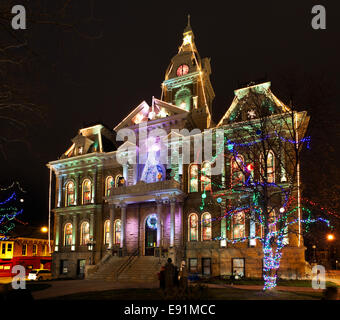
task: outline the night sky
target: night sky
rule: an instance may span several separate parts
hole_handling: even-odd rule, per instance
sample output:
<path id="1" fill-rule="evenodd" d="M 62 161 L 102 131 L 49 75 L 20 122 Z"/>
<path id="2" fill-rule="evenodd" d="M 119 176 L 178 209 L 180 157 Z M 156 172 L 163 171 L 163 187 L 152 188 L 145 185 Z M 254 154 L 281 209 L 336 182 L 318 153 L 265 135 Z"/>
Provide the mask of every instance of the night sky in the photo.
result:
<path id="1" fill-rule="evenodd" d="M 272 92 L 286 104 L 291 96 L 298 109 L 308 110 L 308 102 L 298 89 L 304 86 L 306 77 L 326 81 L 326 87 L 331 89 L 333 103 L 339 101 L 340 84 L 337 78 L 340 72 L 339 55 L 340 6 L 338 1 L 229 1 L 182 2 L 162 1 L 154 3 L 147 1 L 96 1 L 92 12 L 90 0 L 74 1 L 59 17 L 55 12 L 67 1 L 57 1 L 52 5 L 40 0 L 33 8 L 32 1 L 22 1 L 26 6 L 28 17 L 27 31 L 14 31 L 15 37 L 28 39 L 28 45 L 23 54 L 29 56 L 29 66 L 13 71 L 13 81 L 20 81 L 31 95 L 32 100 L 43 107 L 45 120 L 33 124 L 28 138 L 30 146 L 15 144 L 8 146 L 6 157 L 0 156 L 1 168 L 0 182 L 3 187 L 17 179 L 26 191 L 24 221 L 37 224 L 46 224 L 48 215 L 48 195 L 49 173 L 45 163 L 57 159 L 70 145 L 79 128 L 100 121 L 111 129 L 142 101 L 151 102 L 152 95 L 160 99 L 161 90 L 160 86 L 170 60 L 177 52 L 182 40 L 182 33 L 187 23 L 187 13 L 191 14 L 191 24 L 195 37 L 195 42 L 201 57 L 211 57 L 212 74 L 211 80 L 216 96 L 213 105 L 213 120 L 218 122 L 231 103 L 234 90 L 242 83 L 265 78 L 272 81 Z M 313 30 L 311 26 L 311 7 L 316 4 L 323 4 L 327 11 L 327 30 Z M 36 18 L 44 11 L 51 12 L 52 17 L 59 21 L 61 25 L 41 23 Z M 68 28 L 63 25 L 65 21 L 72 24 L 78 28 Z M 335 124 L 339 115 L 338 110 L 332 117 Z M 314 124 L 318 116 L 314 110 Z"/>

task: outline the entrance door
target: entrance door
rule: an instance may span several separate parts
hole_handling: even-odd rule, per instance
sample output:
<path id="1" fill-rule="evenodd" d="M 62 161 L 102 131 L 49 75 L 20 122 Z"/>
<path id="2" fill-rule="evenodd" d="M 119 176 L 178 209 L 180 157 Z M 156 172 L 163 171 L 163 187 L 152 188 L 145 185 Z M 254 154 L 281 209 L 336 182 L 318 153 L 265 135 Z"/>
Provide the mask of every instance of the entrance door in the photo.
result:
<path id="1" fill-rule="evenodd" d="M 79 259 L 78 262 L 77 270 L 77 274 L 79 278 L 83 278 L 85 273 L 85 269 L 86 261 L 85 259 Z"/>
<path id="2" fill-rule="evenodd" d="M 157 218 L 156 214 L 152 214 L 147 217 L 145 224 L 145 255 L 148 256 L 154 256 L 154 249 L 157 245 Z"/>

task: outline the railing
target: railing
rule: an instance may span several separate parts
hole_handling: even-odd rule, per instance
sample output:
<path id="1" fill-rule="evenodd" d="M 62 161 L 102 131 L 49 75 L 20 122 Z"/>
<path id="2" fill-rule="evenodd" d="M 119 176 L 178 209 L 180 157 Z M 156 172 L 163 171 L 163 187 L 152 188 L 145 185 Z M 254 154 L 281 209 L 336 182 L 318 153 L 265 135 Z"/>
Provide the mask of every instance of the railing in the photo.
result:
<path id="1" fill-rule="evenodd" d="M 128 261 L 123 262 L 117 270 L 115 274 L 116 279 L 118 279 L 119 275 L 130 265 L 131 265 L 135 257 L 139 255 L 139 250 L 138 248 L 131 254 L 130 254 L 128 259 L 126 260 Z"/>
<path id="2" fill-rule="evenodd" d="M 180 183 L 173 179 L 169 180 L 159 181 L 158 182 L 150 183 L 146 183 L 142 181 L 140 181 L 135 185 L 127 186 L 123 186 L 112 188 L 110 190 L 110 196 L 112 196 L 124 194 L 132 194 L 145 193 L 159 190 L 176 189 L 181 189 L 181 187 Z"/>

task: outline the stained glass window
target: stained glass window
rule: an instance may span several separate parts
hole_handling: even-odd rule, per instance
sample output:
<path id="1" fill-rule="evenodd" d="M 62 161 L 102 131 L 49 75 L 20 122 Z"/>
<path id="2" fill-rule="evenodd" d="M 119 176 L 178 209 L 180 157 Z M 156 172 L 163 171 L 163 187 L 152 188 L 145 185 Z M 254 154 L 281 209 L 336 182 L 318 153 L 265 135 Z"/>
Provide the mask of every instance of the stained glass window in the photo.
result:
<path id="1" fill-rule="evenodd" d="M 114 243 L 116 244 L 120 244 L 121 236 L 121 220 L 117 219 L 114 224 Z"/>
<path id="2" fill-rule="evenodd" d="M 112 176 L 108 176 L 105 181 L 105 196 L 109 196 L 110 194 L 110 189 L 114 187 L 114 180 Z"/>
<path id="3" fill-rule="evenodd" d="M 66 206 L 70 206 L 75 204 L 75 192 L 74 183 L 71 181 L 69 181 L 66 186 Z"/>
<path id="4" fill-rule="evenodd" d="M 82 203 L 85 204 L 87 204 L 91 203 L 91 181 L 89 179 L 85 179 L 83 182 L 82 189 L 83 187 L 83 199 Z"/>
<path id="5" fill-rule="evenodd" d="M 272 209 L 269 214 L 269 218 L 268 221 L 269 225 L 268 226 L 269 232 L 276 232 L 276 223 L 275 225 L 276 219 L 276 214 L 274 210 L 275 209 Z"/>
<path id="6" fill-rule="evenodd" d="M 244 212 L 237 212 L 239 213 L 235 213 L 232 218 L 233 222 L 233 239 L 245 238 L 245 216 Z"/>
<path id="7" fill-rule="evenodd" d="M 198 239 L 198 215 L 195 213 L 191 213 L 189 217 L 189 241 L 197 241 Z"/>
<path id="8" fill-rule="evenodd" d="M 202 216 L 202 224 L 201 222 L 202 228 L 202 240 L 205 241 L 211 240 L 212 236 L 211 220 L 211 216 L 210 213 L 204 213 Z"/>
<path id="9" fill-rule="evenodd" d="M 267 163 L 267 182 L 271 183 L 275 182 L 275 178 L 274 161 L 274 155 L 272 151 L 270 151 L 268 152 Z"/>
<path id="10" fill-rule="evenodd" d="M 115 186 L 118 187 L 119 185 L 119 181 L 122 180 L 120 179 L 124 177 L 120 174 L 116 176 L 115 179 Z"/>
<path id="11" fill-rule="evenodd" d="M 231 181 L 232 187 L 235 186 L 239 185 L 245 182 L 245 177 L 243 167 L 244 169 L 244 160 L 242 156 L 240 155 L 231 158 Z"/>
<path id="12" fill-rule="evenodd" d="M 191 164 L 189 167 L 189 191 L 192 192 L 198 192 L 198 165 L 196 164 Z"/>
<path id="13" fill-rule="evenodd" d="M 67 223 L 64 228 L 64 245 L 67 246 L 71 246 L 72 244 L 72 225 L 71 223 Z"/>
<path id="14" fill-rule="evenodd" d="M 109 244 L 110 242 L 109 238 L 110 236 L 110 220 L 106 220 L 104 224 L 104 244 Z"/>
<path id="15" fill-rule="evenodd" d="M 269 183 L 274 183 L 275 181 L 275 166 L 274 155 L 273 151 L 270 150 L 268 153 L 267 158 L 267 173 L 266 175 L 268 184 Z M 264 177 L 265 165 L 264 161 L 264 157 L 262 154 L 261 157 L 261 172 Z"/>
<path id="16" fill-rule="evenodd" d="M 210 162 L 205 161 L 202 165 L 201 180 L 201 190 L 203 193 L 204 189 L 206 191 L 211 190 L 211 166 Z"/>
<path id="17" fill-rule="evenodd" d="M 86 245 L 90 241 L 89 224 L 88 222 L 83 222 L 81 225 L 80 242 L 81 245 Z"/>

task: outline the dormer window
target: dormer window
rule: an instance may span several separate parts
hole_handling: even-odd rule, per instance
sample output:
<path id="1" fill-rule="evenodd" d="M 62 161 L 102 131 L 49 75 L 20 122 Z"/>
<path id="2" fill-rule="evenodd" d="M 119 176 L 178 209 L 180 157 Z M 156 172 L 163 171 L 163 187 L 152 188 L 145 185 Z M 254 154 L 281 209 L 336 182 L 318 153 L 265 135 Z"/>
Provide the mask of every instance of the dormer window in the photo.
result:
<path id="1" fill-rule="evenodd" d="M 81 147 L 78 147 L 78 153 L 79 155 L 83 154 L 83 146 L 79 146 Z"/>

